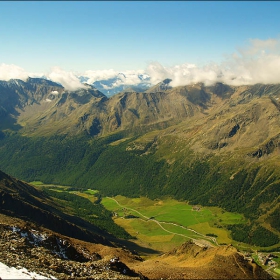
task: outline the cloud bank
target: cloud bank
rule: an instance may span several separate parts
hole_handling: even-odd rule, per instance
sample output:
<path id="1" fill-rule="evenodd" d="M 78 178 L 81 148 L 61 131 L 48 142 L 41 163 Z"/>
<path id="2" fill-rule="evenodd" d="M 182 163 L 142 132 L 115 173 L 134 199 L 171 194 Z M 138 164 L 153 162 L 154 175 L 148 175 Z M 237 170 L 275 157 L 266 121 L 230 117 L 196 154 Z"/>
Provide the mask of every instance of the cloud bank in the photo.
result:
<path id="1" fill-rule="evenodd" d="M 113 78 L 118 75 L 118 72 L 112 69 L 107 69 L 109 70 L 88 70 L 84 72 L 81 76 L 87 77 L 89 78 L 87 82 L 87 83 L 91 84 L 95 82 L 96 81 L 105 80 Z"/>
<path id="2" fill-rule="evenodd" d="M 279 40 L 273 39 L 264 40 L 252 39 L 248 47 L 240 48 L 234 53 L 228 56 L 222 63 L 218 64 L 213 63 L 200 67 L 193 64 L 183 64 L 172 67 L 165 67 L 157 62 L 152 63 L 147 67 L 146 71 L 151 77 L 151 81 L 156 84 L 166 78 L 172 79 L 171 86 L 178 86 L 201 82 L 210 85 L 217 82 L 221 82 L 232 85 L 249 85 L 258 83 L 262 83 L 266 84 L 271 83 L 280 83 L 280 44 Z"/>
<path id="3" fill-rule="evenodd" d="M 45 74 L 41 73 L 30 73 L 25 70 L 19 66 L 12 64 L 8 65 L 8 64 L 3 63 L 1 64 L 0 65 L 0 80 L 9 81 L 7 80 L 14 79 L 19 79 L 25 81 L 26 81 L 28 77 L 33 77 L 33 78 L 37 77 L 41 77 Z"/>
<path id="4" fill-rule="evenodd" d="M 47 74 L 39 73 L 31 73 L 16 65 L 12 64 L 8 65 L 8 64 L 4 63 L 0 64 L 0 80 L 9 81 L 7 80 L 14 79 L 19 79 L 25 81 L 26 81 L 28 77 L 43 77 L 43 76 L 55 82 L 62 84 L 65 89 L 70 90 L 75 90 L 79 88 L 85 88 L 86 86 L 81 83 L 78 78 L 74 73 L 65 71 L 58 67 L 53 67 L 51 71 Z"/>
<path id="5" fill-rule="evenodd" d="M 87 77 L 88 78 L 87 83 L 90 84 L 94 83 L 95 81 L 99 81 L 111 79 L 115 79 L 110 87 L 104 85 L 104 88 L 108 88 L 108 89 L 116 87 L 122 85 L 133 85 L 141 83 L 141 79 L 139 79 L 139 75 L 144 75 L 146 71 L 142 70 L 128 70 L 119 72 L 112 69 L 107 69 L 109 70 L 96 70 L 98 71 L 91 70 L 85 71 L 81 76 Z"/>
<path id="6" fill-rule="evenodd" d="M 86 88 L 86 86 L 82 84 L 77 76 L 72 72 L 68 72 L 64 70 L 59 67 L 53 67 L 52 70 L 47 76 L 49 79 L 55 82 L 62 84 L 63 87 L 67 90 L 73 91 L 78 89 L 81 88 Z"/>
<path id="7" fill-rule="evenodd" d="M 97 81 L 107 80 L 112 78 L 116 79 L 112 83 L 112 87 L 116 87 L 120 85 L 135 85 L 141 82 L 139 75 L 149 75 L 151 84 L 155 84 L 167 78 L 172 79 L 171 86 L 180 86 L 200 82 L 210 85 L 217 82 L 221 82 L 232 85 L 248 85 L 258 83 L 262 83 L 266 84 L 273 83 L 280 83 L 280 41 L 276 39 L 261 40 L 259 39 L 250 39 L 248 45 L 242 48 L 238 48 L 236 52 L 229 55 L 219 64 L 213 63 L 200 67 L 194 64 L 186 63 L 170 67 L 166 67 L 157 62 L 150 63 L 145 70 L 127 71 L 118 72 L 112 69 L 104 70 L 89 70 L 79 75 L 73 72 L 66 71 L 58 67 L 52 68 L 50 72 L 46 74 L 30 73 L 18 66 L 12 64 L 10 65 L 2 63 L 0 66 L 0 80 L 19 79 L 25 80 L 29 77 L 40 77 L 44 76 L 53 81 L 60 83 L 68 90 L 75 90 L 79 88 L 85 88 L 86 86 L 80 82 L 79 77 L 83 76 L 87 78 L 87 83 L 91 84 Z"/>
<path id="8" fill-rule="evenodd" d="M 4 80 L 7 81 L 11 79 L 20 79 L 25 81 L 28 78 L 29 74 L 22 68 L 18 66 L 12 64 L 10 65 L 3 63 L 0 66 L 0 80 Z"/>

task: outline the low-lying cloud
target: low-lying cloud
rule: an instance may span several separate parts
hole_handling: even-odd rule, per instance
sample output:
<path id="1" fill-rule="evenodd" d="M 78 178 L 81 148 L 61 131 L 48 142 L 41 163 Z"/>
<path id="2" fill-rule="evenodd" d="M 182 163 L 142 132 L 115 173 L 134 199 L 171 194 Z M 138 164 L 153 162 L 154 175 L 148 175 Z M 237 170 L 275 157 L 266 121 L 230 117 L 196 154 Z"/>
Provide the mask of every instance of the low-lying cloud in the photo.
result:
<path id="1" fill-rule="evenodd" d="M 25 81 L 30 77 L 44 77 L 61 84 L 65 89 L 70 90 L 75 90 L 81 88 L 85 88 L 86 86 L 81 83 L 78 78 L 73 72 L 69 72 L 65 71 L 58 67 L 53 67 L 51 71 L 47 74 L 39 73 L 32 73 L 28 72 L 19 66 L 13 64 L 7 65 L 9 64 L 2 63 L 0 66 L 0 80 L 8 81 L 11 79 L 19 79 Z"/>
<path id="2" fill-rule="evenodd" d="M 20 79 L 25 81 L 28 78 L 29 74 L 22 68 L 16 65 L 10 64 L 12 65 L 10 65 L 3 63 L 0 66 L 0 80 L 9 81 L 7 80 L 14 79 Z"/>
<path id="3" fill-rule="evenodd" d="M 118 72 L 112 69 L 107 69 L 109 70 L 88 70 L 83 73 L 82 76 L 89 78 L 87 82 L 87 83 L 91 84 L 95 82 L 96 81 L 105 80 L 113 78 L 118 75 Z"/>
<path id="4" fill-rule="evenodd" d="M 262 83 L 266 84 L 271 83 L 280 83 L 280 44 L 279 40 L 273 39 L 264 40 L 252 39 L 248 47 L 244 48 L 240 48 L 234 53 L 228 56 L 222 63 L 218 64 L 213 63 L 200 67 L 193 64 L 187 64 L 177 65 L 173 67 L 165 67 L 157 62 L 152 63 L 147 67 L 146 71 L 151 77 L 151 81 L 156 84 L 166 78 L 172 79 L 171 85 L 176 86 L 185 85 L 200 82 L 202 82 L 208 85 L 218 82 L 221 82 L 232 85 L 240 85 Z"/>
<path id="5" fill-rule="evenodd" d="M 104 88 L 109 88 L 116 87 L 122 85 L 132 85 L 139 84 L 141 81 L 138 75 L 142 75 L 145 74 L 145 70 L 136 70 L 116 71 L 112 69 L 107 69 L 109 70 L 90 70 L 86 71 L 81 75 L 88 78 L 87 83 L 90 84 L 94 83 L 95 81 L 99 81 L 118 78 L 111 84 L 113 85 L 109 87 L 105 85 L 104 84 Z"/>
<path id="6" fill-rule="evenodd" d="M 7 64 L 4 63 L 0 64 L 0 80 L 9 81 L 7 80 L 14 79 L 19 79 L 25 81 L 30 77 L 36 78 L 37 77 L 41 77 L 45 74 L 41 73 L 32 73 L 28 72 L 24 69 L 19 66 L 12 64 Z"/>
<path id="7" fill-rule="evenodd" d="M 250 39 L 248 46 L 237 49 L 235 53 L 228 55 L 220 64 L 212 63 L 200 67 L 194 64 L 186 63 L 167 68 L 158 62 L 154 62 L 148 65 L 145 70 L 125 71 L 116 71 L 112 69 L 104 70 L 90 70 L 86 71 L 80 75 L 86 77 L 88 84 L 117 77 L 110 87 L 116 87 L 120 85 L 135 85 L 141 82 L 139 75 L 147 74 L 150 78 L 150 83 L 155 84 L 162 81 L 167 78 L 172 79 L 171 86 L 178 86 L 201 82 L 209 85 L 220 82 L 232 85 L 240 85 L 262 83 L 266 84 L 273 83 L 280 83 L 280 41 L 276 39 L 261 40 L 259 39 Z M 29 73 L 21 67 L 12 64 L 10 65 L 2 63 L 0 66 L 0 80 L 20 79 L 25 80 L 29 77 L 40 77 L 44 76 L 53 81 L 61 84 L 68 90 L 75 90 L 81 88 L 87 87 L 80 82 L 79 76 L 73 72 L 66 71 L 58 67 L 54 67 L 48 74 Z"/>
<path id="8" fill-rule="evenodd" d="M 47 75 L 48 78 L 53 81 L 59 83 L 67 90 L 73 91 L 78 89 L 81 88 L 86 88 L 86 86 L 82 84 L 77 76 L 72 72 L 68 72 L 64 70 L 59 67 L 53 67 L 51 72 Z"/>

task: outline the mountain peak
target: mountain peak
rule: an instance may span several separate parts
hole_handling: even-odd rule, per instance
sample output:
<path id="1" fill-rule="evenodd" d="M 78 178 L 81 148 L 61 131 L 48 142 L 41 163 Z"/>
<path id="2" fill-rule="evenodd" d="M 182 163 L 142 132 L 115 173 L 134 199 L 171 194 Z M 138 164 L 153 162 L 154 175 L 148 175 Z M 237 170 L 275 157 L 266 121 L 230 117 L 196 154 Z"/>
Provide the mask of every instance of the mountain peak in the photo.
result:
<path id="1" fill-rule="evenodd" d="M 151 87 L 147 90 L 145 91 L 148 93 L 157 92 L 166 91 L 172 88 L 170 85 L 169 85 L 172 80 L 167 78 L 168 79 L 165 79 L 161 82 L 160 82 L 154 86 Z"/>

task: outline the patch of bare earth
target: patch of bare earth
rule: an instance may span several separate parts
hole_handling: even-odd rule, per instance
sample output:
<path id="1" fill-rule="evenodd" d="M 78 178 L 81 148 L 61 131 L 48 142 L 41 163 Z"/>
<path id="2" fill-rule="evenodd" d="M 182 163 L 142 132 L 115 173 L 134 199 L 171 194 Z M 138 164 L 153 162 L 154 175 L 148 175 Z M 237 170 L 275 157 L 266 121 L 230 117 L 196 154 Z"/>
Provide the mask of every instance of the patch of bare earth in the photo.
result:
<path id="1" fill-rule="evenodd" d="M 186 242 L 181 247 L 163 255 L 131 266 L 136 271 L 142 273 L 150 279 L 232 279 L 273 279 L 272 277 L 256 264 L 244 259 L 243 255 L 238 252 L 233 246 L 207 247 L 200 247 L 190 242 Z"/>

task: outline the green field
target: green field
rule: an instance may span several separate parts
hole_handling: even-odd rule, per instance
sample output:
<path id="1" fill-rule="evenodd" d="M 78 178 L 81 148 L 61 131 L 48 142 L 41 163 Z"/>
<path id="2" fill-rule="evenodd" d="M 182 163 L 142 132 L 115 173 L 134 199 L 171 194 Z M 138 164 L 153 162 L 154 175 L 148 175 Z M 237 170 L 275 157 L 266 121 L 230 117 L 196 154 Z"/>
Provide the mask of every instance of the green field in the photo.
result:
<path id="1" fill-rule="evenodd" d="M 275 268 L 274 271 L 278 274 L 280 274 L 280 269 L 279 268 Z"/>
<path id="2" fill-rule="evenodd" d="M 84 193 L 91 195 L 94 195 L 98 193 L 98 191 L 97 190 L 87 189 L 89 190 L 85 190 Z"/>
<path id="3" fill-rule="evenodd" d="M 243 215 L 236 213 L 230 213 L 216 207 L 210 207 L 192 206 L 185 202 L 181 202 L 168 198 L 161 200 L 151 200 L 145 197 L 137 198 L 128 198 L 121 196 L 117 196 L 113 198 L 102 198 L 102 204 L 109 210 L 115 213 L 115 222 L 126 229 L 132 236 L 136 237 L 139 244 L 148 246 L 158 250 L 169 249 L 191 239 L 198 242 L 210 243 L 214 246 L 221 243 L 233 243 L 228 230 L 223 226 L 229 224 L 236 224 L 245 222 Z M 217 236 L 215 239 L 208 235 Z"/>
<path id="4" fill-rule="evenodd" d="M 40 181 L 31 181 L 33 182 L 28 182 L 31 184 L 35 186 L 45 185 L 44 184 L 44 183 Z"/>
<path id="5" fill-rule="evenodd" d="M 118 235 L 134 238 L 133 241 L 139 245 L 159 251 L 166 251 L 174 248 L 189 240 L 202 244 L 206 244 L 214 246 L 221 244 L 232 244 L 241 250 L 247 251 L 256 250 L 260 250 L 261 248 L 233 240 L 231 236 L 231 232 L 228 226 L 235 225 L 246 225 L 246 220 L 242 214 L 227 212 L 220 208 L 216 207 L 203 207 L 199 205 L 191 205 L 186 202 L 180 201 L 166 197 L 165 198 L 152 200 L 146 197 L 128 198 L 120 195 L 113 197 L 102 197 L 97 190 L 76 188 L 69 186 L 64 186 L 52 184 L 45 184 L 39 181 L 31 182 L 31 184 L 48 193 L 62 208 L 62 210 L 67 212 L 72 215 L 76 215 L 95 224 L 99 224 L 113 234 L 116 230 L 112 225 L 112 223 L 124 230 L 129 234 L 127 235 L 118 228 Z M 107 211 L 106 222 L 102 216 L 98 219 L 101 205 Z M 81 199 L 75 199 L 76 195 Z"/>

